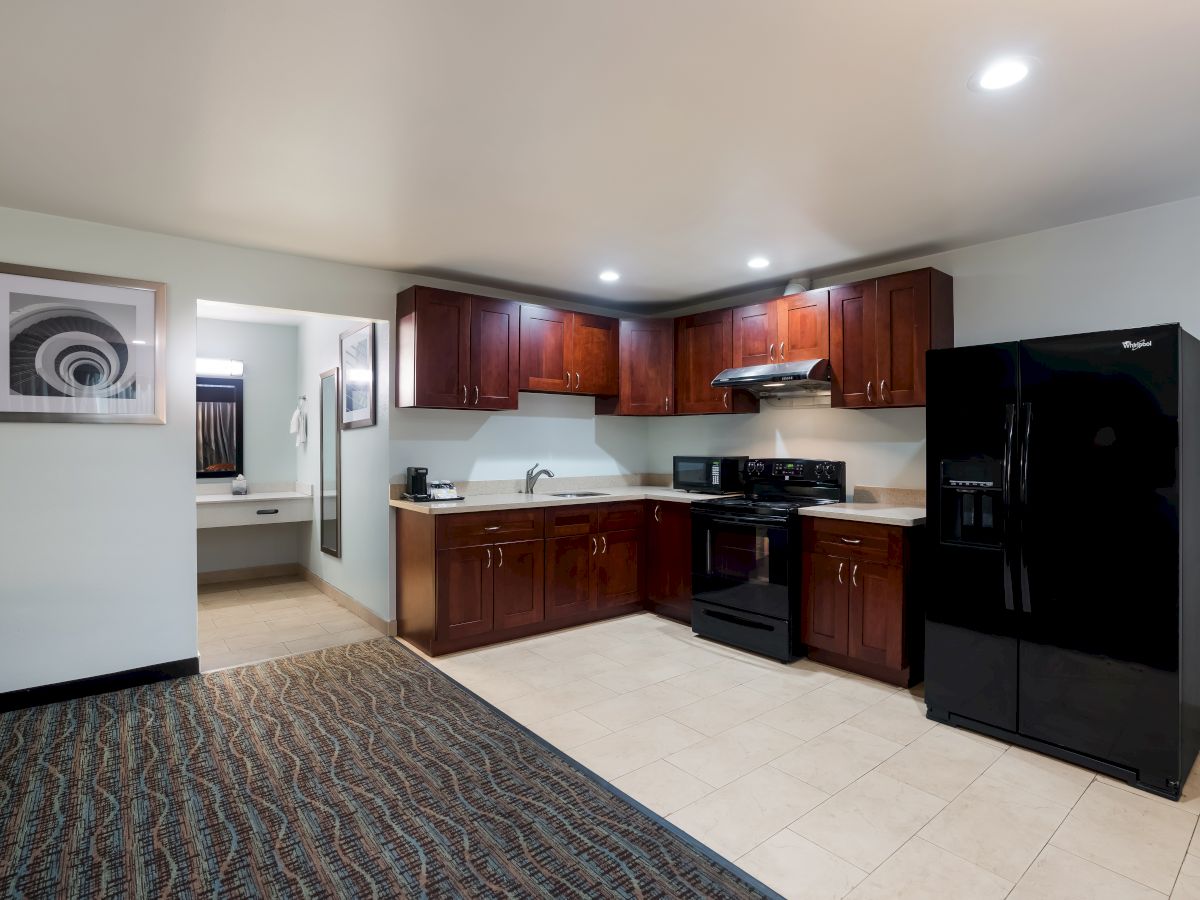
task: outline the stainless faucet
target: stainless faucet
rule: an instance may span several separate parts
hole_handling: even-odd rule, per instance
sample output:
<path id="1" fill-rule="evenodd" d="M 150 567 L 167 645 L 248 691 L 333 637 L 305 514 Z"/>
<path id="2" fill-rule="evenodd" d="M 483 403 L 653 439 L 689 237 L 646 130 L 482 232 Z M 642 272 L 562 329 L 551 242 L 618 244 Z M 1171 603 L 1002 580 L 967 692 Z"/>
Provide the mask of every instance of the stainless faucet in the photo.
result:
<path id="1" fill-rule="evenodd" d="M 538 469 L 539 463 L 535 463 L 526 473 L 525 480 L 525 494 L 533 494 L 535 486 L 539 478 L 544 475 L 550 478 L 555 478 L 554 473 L 548 469 Z"/>

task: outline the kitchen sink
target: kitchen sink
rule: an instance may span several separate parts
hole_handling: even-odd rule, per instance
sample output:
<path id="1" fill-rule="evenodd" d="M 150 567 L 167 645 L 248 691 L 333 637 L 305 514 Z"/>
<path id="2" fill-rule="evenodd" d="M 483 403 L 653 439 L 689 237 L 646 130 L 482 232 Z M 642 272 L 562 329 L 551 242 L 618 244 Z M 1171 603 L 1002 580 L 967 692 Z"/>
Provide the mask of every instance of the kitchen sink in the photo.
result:
<path id="1" fill-rule="evenodd" d="M 610 495 L 602 492 L 584 491 L 578 491 L 576 492 L 568 492 L 552 493 L 551 496 L 559 498 L 567 498 L 565 499 L 605 496 Z"/>

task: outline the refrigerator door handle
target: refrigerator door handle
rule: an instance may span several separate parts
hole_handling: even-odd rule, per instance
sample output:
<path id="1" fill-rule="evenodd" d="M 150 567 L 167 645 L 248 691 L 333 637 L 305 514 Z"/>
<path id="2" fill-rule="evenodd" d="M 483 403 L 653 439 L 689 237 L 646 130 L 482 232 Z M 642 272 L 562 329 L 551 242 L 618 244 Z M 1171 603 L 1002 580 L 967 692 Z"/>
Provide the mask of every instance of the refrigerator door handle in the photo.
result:
<path id="1" fill-rule="evenodd" d="M 1002 481 L 1003 501 L 1006 514 L 1011 516 L 1010 503 L 1010 488 L 1012 476 L 1012 465 L 1016 435 L 1016 404 L 1006 404 L 1005 442 Z"/>
<path id="2" fill-rule="evenodd" d="M 1025 523 L 1029 493 L 1029 462 L 1031 443 L 1032 417 L 1032 404 L 1025 402 L 1022 406 L 1025 421 L 1024 434 L 1021 449 L 1019 500 L 1021 505 L 1021 522 Z M 1032 614 L 1029 569 L 1027 555 L 1024 551 L 1024 531 L 1022 527 L 1020 562 L 1020 592 L 1022 613 Z"/>

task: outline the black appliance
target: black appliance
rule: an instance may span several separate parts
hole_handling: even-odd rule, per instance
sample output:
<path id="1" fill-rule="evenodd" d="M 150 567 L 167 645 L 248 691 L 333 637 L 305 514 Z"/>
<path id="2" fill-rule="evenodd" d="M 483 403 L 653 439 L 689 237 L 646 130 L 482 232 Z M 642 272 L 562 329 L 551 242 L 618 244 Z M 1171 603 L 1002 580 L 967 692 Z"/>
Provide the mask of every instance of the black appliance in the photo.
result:
<path id="1" fill-rule="evenodd" d="M 1154 327 L 932 351 L 927 356 L 927 445 L 931 574 L 926 606 L 926 701 L 930 718 L 1010 741 L 1113 776 L 1160 795 L 1177 799 L 1200 746 L 1200 510 L 1200 342 L 1174 324 Z"/>
<path id="2" fill-rule="evenodd" d="M 428 469 L 424 467 L 411 467 L 407 467 L 406 499 L 426 500 L 430 498 L 428 486 Z"/>
<path id="3" fill-rule="evenodd" d="M 744 465 L 745 483 L 743 496 L 696 501 L 692 504 L 693 630 L 699 635 L 788 662 L 800 651 L 800 555 L 793 550 L 799 546 L 799 508 L 845 501 L 845 466 L 843 462 L 790 459 L 748 459 Z"/>
<path id="4" fill-rule="evenodd" d="M 719 457 L 675 456 L 673 460 L 673 488 L 692 492 L 722 494 L 734 493 L 743 490 L 743 469 L 748 457 Z"/>

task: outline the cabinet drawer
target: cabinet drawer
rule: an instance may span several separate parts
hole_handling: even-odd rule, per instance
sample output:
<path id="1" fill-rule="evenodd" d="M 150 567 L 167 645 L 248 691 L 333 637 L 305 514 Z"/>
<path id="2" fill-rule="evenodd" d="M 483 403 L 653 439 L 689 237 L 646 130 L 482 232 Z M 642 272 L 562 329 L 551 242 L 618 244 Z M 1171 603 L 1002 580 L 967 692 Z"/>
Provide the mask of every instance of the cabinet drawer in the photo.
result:
<path id="1" fill-rule="evenodd" d="M 863 560 L 900 564 L 903 560 L 903 536 L 901 527 L 832 519 L 811 518 L 805 523 L 806 549 L 812 552 L 828 555 L 845 556 L 851 555 Z"/>
<path id="2" fill-rule="evenodd" d="M 592 534 L 596 529 L 597 508 L 593 503 L 584 505 L 574 505 L 546 508 L 545 513 L 546 537 L 560 537 Z"/>
<path id="3" fill-rule="evenodd" d="M 197 502 L 197 528 L 228 527 L 313 521 L 314 513 L 313 499 L 309 497 L 295 498 L 268 499 L 259 501 L 229 500 Z"/>
<path id="4" fill-rule="evenodd" d="M 527 510 L 501 510 L 490 512 L 439 515 L 436 519 L 436 544 L 439 549 L 535 539 L 543 537 L 543 509 Z"/>
<path id="5" fill-rule="evenodd" d="M 644 506 L 643 501 L 624 502 L 601 504 L 597 506 L 597 523 L 596 528 L 597 532 L 614 531 L 640 528 L 643 520 Z"/>

